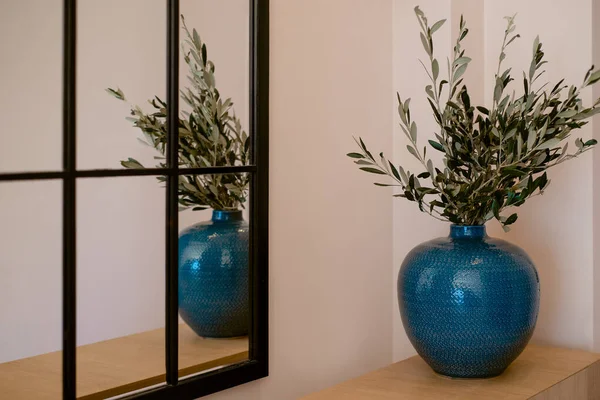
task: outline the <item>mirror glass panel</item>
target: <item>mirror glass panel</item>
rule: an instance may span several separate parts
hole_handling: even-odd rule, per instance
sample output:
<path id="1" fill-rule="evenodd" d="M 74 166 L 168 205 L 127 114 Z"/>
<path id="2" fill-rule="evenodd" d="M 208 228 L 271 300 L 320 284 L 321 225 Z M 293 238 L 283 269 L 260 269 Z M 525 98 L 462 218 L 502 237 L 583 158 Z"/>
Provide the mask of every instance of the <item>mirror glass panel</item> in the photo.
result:
<path id="1" fill-rule="evenodd" d="M 165 191 L 156 177 L 81 178 L 78 182 L 77 207 L 77 345 L 77 396 L 84 398 L 93 394 L 98 398 L 105 398 L 164 382 L 165 348 L 165 248 L 164 244 L 165 204 Z"/>
<path id="2" fill-rule="evenodd" d="M 17 1 L 0 1 L 0 115 L 2 122 L 0 129 L 0 173 L 60 170 L 62 165 L 62 13 L 63 9 L 61 0 L 21 0 Z"/>
<path id="3" fill-rule="evenodd" d="M 108 398 L 165 383 L 165 176 L 119 177 L 77 179 L 77 398 Z M 77 167 L 78 171 L 164 168 L 166 147 L 166 5 L 164 0 L 79 0 L 77 14 Z M 248 359 L 249 298 L 248 197 L 249 173 L 180 176 L 179 181 L 180 334 L 179 365 L 181 378 L 204 373 Z M 10 399 L 61 399 L 62 272 L 62 180 L 0 182 L 0 318 L 3 328 L 0 338 L 0 393 L 11 393 Z M 249 0 L 181 0 L 182 23 L 180 69 L 180 169 L 250 165 Z M 22 0 L 0 3 L 0 73 L 0 117 L 5 125 L 0 131 L 0 172 L 62 171 L 62 0 Z M 10 382 L 21 382 L 19 392 L 9 392 Z"/>
<path id="4" fill-rule="evenodd" d="M 180 322 L 179 363 L 180 376 L 189 376 L 225 366 L 248 359 L 248 338 L 250 322 L 249 295 L 249 233 L 248 192 L 242 189 L 248 185 L 249 174 L 235 174 L 199 175 L 181 176 L 185 181 L 204 194 L 205 202 L 213 206 L 202 211 L 190 209 L 179 213 L 179 224 L 182 229 L 179 241 L 179 306 Z M 230 187 L 233 189 L 214 193 L 210 191 L 210 187 Z"/>
<path id="5" fill-rule="evenodd" d="M 28 181 L 24 182 L 0 182 L 0 235 L 1 241 L 0 262 L 0 319 L 2 328 L 0 332 L 0 397 L 8 399 L 42 399 L 57 400 L 62 399 L 62 181 Z"/>
<path id="6" fill-rule="evenodd" d="M 84 0 L 78 2 L 77 57 L 77 169 L 119 169 L 131 158 L 146 166 L 158 164 L 154 157 L 159 155 L 152 147 L 139 143 L 145 137 L 133 124 L 131 110 L 142 109 L 151 114 L 156 109 L 146 100 L 166 99 L 166 7 L 164 0 Z M 122 95 L 117 96 L 113 90 Z"/>

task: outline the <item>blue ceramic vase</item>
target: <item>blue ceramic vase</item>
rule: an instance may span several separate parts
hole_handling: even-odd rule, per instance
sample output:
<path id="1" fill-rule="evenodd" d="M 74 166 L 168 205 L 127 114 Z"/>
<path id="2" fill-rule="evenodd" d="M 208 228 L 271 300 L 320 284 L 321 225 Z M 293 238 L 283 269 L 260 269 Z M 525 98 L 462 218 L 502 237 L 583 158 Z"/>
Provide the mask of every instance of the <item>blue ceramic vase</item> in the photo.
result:
<path id="1" fill-rule="evenodd" d="M 525 348 L 533 333 L 539 309 L 539 279 L 534 265 L 526 253 L 518 247 L 505 241 L 488 237 L 484 226 L 462 226 L 452 225 L 448 237 L 435 239 L 419 245 L 406 256 L 399 273 L 397 286 L 400 311 L 406 333 L 418 353 L 435 372 L 446 376 L 462 378 L 484 378 L 500 375 Z"/>
<path id="2" fill-rule="evenodd" d="M 248 275 L 249 268 L 248 245 L 249 234 L 248 225 L 244 220 L 241 211 L 213 211 L 212 219 L 192 226 L 183 231 L 179 237 L 179 312 L 182 319 L 201 337 L 214 338 L 240 337 L 248 335 L 249 315 L 248 290 L 249 286 Z"/>

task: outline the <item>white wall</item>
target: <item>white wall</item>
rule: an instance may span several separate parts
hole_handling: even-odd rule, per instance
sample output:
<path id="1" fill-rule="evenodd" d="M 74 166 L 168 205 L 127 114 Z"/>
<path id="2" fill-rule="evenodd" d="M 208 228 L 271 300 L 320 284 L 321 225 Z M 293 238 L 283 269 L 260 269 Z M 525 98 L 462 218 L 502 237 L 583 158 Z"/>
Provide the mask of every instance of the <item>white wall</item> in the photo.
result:
<path id="1" fill-rule="evenodd" d="M 594 336 L 594 351 L 600 351 L 600 290 L 596 290 L 600 287 L 600 232 L 597 230 L 600 224 L 600 155 L 597 150 L 593 152 L 593 170 L 597 172 L 593 174 L 593 224 L 594 228 L 593 245 L 594 272 L 593 287 L 594 303 L 593 301 L 594 313 L 594 324 L 593 328 Z M 600 24 L 596 22 L 600 21 L 600 4 L 595 0 L 592 4 L 592 10 L 591 14 L 592 22 L 592 30 L 593 44 L 592 48 L 594 65 L 600 66 Z M 600 142 L 600 116 L 595 116 L 593 123 L 593 137 Z M 596 85 L 593 89 L 592 95 L 593 99 L 600 98 L 600 86 Z"/>
<path id="2" fill-rule="evenodd" d="M 392 361 L 392 294 L 389 287 L 392 270 L 392 200 L 389 191 L 373 186 L 371 177 L 357 170 L 344 153 L 355 150 L 351 135 L 361 135 L 374 148 L 392 151 L 391 87 L 392 83 L 392 1 L 352 0 L 330 0 L 276 1 L 271 2 L 271 96 L 270 269 L 270 377 L 208 397 L 209 399 L 290 400 L 387 364 Z"/>

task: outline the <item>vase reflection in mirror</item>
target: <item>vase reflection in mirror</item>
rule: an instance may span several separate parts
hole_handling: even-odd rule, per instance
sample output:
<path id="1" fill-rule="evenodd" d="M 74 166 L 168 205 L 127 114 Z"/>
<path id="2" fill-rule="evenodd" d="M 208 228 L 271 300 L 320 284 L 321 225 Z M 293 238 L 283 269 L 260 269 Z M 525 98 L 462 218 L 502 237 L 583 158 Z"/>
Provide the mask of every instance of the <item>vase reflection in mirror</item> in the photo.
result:
<path id="1" fill-rule="evenodd" d="M 213 209 L 212 219 L 192 226 L 181 232 L 179 238 L 179 267 L 178 296 L 180 317 L 200 336 L 210 338 L 229 338 L 247 336 L 250 322 L 248 304 L 249 287 L 248 224 L 243 220 L 242 211 L 247 201 L 250 176 L 246 173 L 232 174 L 179 175 L 178 194 L 180 208 L 196 211 Z M 240 167 L 250 165 L 250 138 L 235 110 L 232 99 L 223 97 L 217 87 L 215 63 L 211 60 L 207 46 L 196 29 L 188 29 L 182 14 L 181 21 L 184 34 L 183 53 L 191 85 L 182 89 L 179 96 L 187 108 L 183 110 L 179 119 L 179 135 L 178 164 L 180 168 Z M 158 151 L 156 168 L 166 168 L 167 132 L 167 104 L 159 96 L 148 101 L 154 110 L 149 112 L 131 104 L 129 121 L 142 131 L 144 143 Z M 120 162 L 123 167 L 131 169 L 142 169 L 147 167 L 133 157 Z M 107 92 L 120 101 L 127 101 L 125 94 L 119 87 L 107 88 Z M 161 183 L 167 178 L 159 177 Z"/>
<path id="2" fill-rule="evenodd" d="M 242 211 L 213 211 L 212 219 L 189 227 L 179 235 L 179 289 L 178 294 L 180 316 L 199 336 L 209 338 L 230 338 L 248 335 L 249 318 L 248 289 L 249 285 L 248 274 L 248 244 L 249 235 L 247 222 L 243 219 Z"/>

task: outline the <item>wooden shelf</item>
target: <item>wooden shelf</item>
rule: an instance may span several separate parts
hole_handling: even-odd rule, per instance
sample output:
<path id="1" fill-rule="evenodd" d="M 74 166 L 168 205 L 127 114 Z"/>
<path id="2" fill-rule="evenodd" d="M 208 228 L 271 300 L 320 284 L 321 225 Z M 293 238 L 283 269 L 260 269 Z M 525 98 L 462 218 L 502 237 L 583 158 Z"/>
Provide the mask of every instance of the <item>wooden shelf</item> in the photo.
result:
<path id="1" fill-rule="evenodd" d="M 546 400 L 581 400 L 600 399 L 600 355 L 583 351 L 547 347 L 529 346 L 504 374 L 496 378 L 471 380 L 446 378 L 435 374 L 420 357 L 416 356 L 304 398 L 306 400 L 439 400 L 521 400 L 525 399 Z"/>
<path id="2" fill-rule="evenodd" d="M 77 399 L 88 400 L 103 399 L 165 382 L 165 350 L 164 328 L 78 347 L 77 352 Z M 0 364 L 0 398 L 15 400 L 25 399 L 48 400 L 58 400 L 62 398 L 62 388 L 61 351 Z M 179 356 L 180 376 L 186 376 L 217 367 L 239 362 L 248 359 L 248 338 L 228 339 L 205 339 L 198 337 L 187 325 L 181 324 L 179 331 Z"/>

